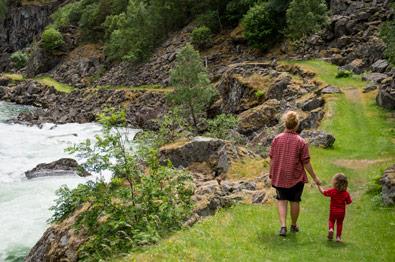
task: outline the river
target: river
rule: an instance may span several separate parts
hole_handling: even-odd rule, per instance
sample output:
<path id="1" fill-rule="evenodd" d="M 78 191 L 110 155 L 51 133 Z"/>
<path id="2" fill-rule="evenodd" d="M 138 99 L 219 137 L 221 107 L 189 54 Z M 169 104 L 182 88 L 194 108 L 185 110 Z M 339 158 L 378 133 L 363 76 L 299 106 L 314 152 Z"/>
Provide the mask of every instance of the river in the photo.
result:
<path id="1" fill-rule="evenodd" d="M 41 236 L 48 225 L 46 221 L 52 215 L 48 208 L 52 206 L 55 196 L 55 191 L 62 185 L 74 187 L 96 177 L 85 178 L 77 177 L 50 177 L 27 180 L 23 173 L 41 163 L 50 162 L 69 155 L 63 151 L 66 147 L 92 137 L 100 132 L 101 128 L 98 124 L 68 124 L 62 125 L 46 124 L 41 128 L 23 125 L 6 123 L 6 120 L 14 117 L 20 112 L 29 108 L 0 101 L 0 261 L 20 261 Z"/>

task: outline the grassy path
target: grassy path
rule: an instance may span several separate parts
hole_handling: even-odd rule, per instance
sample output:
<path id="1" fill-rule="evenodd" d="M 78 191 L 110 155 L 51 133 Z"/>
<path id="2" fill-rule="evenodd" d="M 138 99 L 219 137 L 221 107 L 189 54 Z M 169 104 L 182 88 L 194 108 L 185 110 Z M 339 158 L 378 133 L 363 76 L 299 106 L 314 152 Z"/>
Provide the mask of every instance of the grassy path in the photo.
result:
<path id="1" fill-rule="evenodd" d="M 371 194 L 367 193 L 372 180 L 395 161 L 395 148 L 394 143 L 395 125 L 389 114 L 375 105 L 374 94 L 362 94 L 360 88 L 365 84 L 357 78 L 340 81 L 334 78 L 335 71 L 333 66 L 319 61 L 307 61 L 300 65 L 317 72 L 320 80 L 329 84 L 334 81 L 345 93 L 327 97 L 327 113 L 321 128 L 334 134 L 337 140 L 333 149 L 328 150 L 311 148 L 312 161 L 318 174 L 326 186 L 335 172 L 344 172 L 350 179 L 350 189 L 354 202 L 348 209 L 344 227 L 344 243 L 340 244 L 326 241 L 326 235 L 329 200 L 321 196 L 313 185 L 307 185 L 304 193 L 300 220 L 301 232 L 283 239 L 276 235 L 279 228 L 275 204 L 270 203 L 263 206 L 253 205 L 239 205 L 220 212 L 215 216 L 200 222 L 192 228 L 177 233 L 155 246 L 129 255 L 124 261 L 309 261 L 394 261 L 395 249 L 395 208 L 382 208 Z"/>

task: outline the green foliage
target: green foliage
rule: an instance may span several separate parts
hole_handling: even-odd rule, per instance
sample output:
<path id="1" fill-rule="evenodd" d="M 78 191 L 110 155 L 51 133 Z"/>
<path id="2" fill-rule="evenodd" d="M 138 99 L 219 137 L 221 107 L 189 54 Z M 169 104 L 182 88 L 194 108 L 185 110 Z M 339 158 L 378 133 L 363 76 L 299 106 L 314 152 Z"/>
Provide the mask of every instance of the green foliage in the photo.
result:
<path id="1" fill-rule="evenodd" d="M 72 190 L 63 187 L 57 192 L 58 198 L 51 210 L 54 212 L 51 222 L 60 222 L 78 210 L 82 210 L 75 225 L 77 230 L 82 229 L 88 237 L 78 250 L 79 260 L 84 261 L 95 261 L 106 260 L 110 257 L 144 245 L 154 243 L 171 231 L 179 229 L 184 221 L 191 215 L 193 203 L 191 197 L 194 190 L 191 176 L 184 171 L 173 169 L 170 162 L 167 166 L 163 166 L 159 163 L 157 149 L 143 151 L 137 155 L 131 149 L 130 137 L 127 131 L 125 113 L 106 109 L 99 117 L 99 121 L 103 126 L 103 134 L 96 136 L 95 141 L 87 140 L 66 150 L 71 153 L 76 153 L 87 161 L 82 165 L 88 170 L 100 173 L 110 171 L 113 175 L 111 182 L 107 183 L 102 180 L 81 185 Z"/>
<path id="2" fill-rule="evenodd" d="M 208 136 L 217 138 L 225 140 L 230 140 L 232 141 L 236 139 L 235 135 L 234 137 L 234 132 L 239 122 L 238 118 L 236 116 L 229 114 L 221 114 L 214 119 L 210 120 L 207 121 L 208 125 Z"/>
<path id="3" fill-rule="evenodd" d="M 192 40 L 192 44 L 197 48 L 202 49 L 209 47 L 212 43 L 212 34 L 211 29 L 205 26 L 201 26 L 201 27 L 196 28 L 192 31 L 191 36 Z"/>
<path id="4" fill-rule="evenodd" d="M 309 36 L 317 32 L 329 23 L 328 10 L 325 0 L 293 0 L 290 4 L 286 15 L 288 36 L 293 40 L 305 40 Z"/>
<path id="5" fill-rule="evenodd" d="M 10 57 L 11 62 L 12 62 L 17 69 L 20 69 L 26 66 L 28 59 L 28 55 L 25 53 L 21 51 L 15 51 Z"/>
<path id="6" fill-rule="evenodd" d="M 7 0 L 0 0 L 0 20 L 1 20 L 5 17 L 7 10 Z"/>
<path id="7" fill-rule="evenodd" d="M 243 24 L 245 28 L 245 36 L 250 46 L 266 51 L 275 44 L 278 40 L 280 36 L 280 32 L 274 16 L 275 13 L 271 11 L 268 4 L 266 2 L 262 2 L 257 4 L 249 10 L 243 19 Z"/>
<path id="8" fill-rule="evenodd" d="M 265 92 L 261 90 L 259 90 L 255 92 L 255 96 L 258 98 L 264 97 L 265 96 Z"/>
<path id="9" fill-rule="evenodd" d="M 55 28 L 53 27 L 49 27 L 43 31 L 41 38 L 41 46 L 47 50 L 49 51 L 53 51 L 63 46 L 64 42 L 62 34 Z"/>
<path id="10" fill-rule="evenodd" d="M 205 115 L 205 111 L 212 102 L 216 94 L 215 89 L 211 86 L 207 71 L 202 62 L 198 51 L 193 48 L 192 45 L 188 44 L 180 52 L 177 56 L 175 68 L 170 72 L 171 84 L 176 90 L 168 96 L 170 102 L 177 106 L 179 106 L 188 120 L 191 119 L 192 123 L 191 123 L 197 133 L 199 129 L 200 118 Z"/>
<path id="11" fill-rule="evenodd" d="M 338 78 L 349 78 L 353 75 L 351 71 L 345 70 L 339 70 L 336 75 L 335 77 Z"/>
<path id="12" fill-rule="evenodd" d="M 395 21 L 393 18 L 393 20 L 385 22 L 381 28 L 380 33 L 381 38 L 382 38 L 386 45 L 386 48 L 384 53 L 388 60 L 393 64 L 395 64 Z"/>
<path id="13" fill-rule="evenodd" d="M 62 7 L 61 7 L 51 15 L 51 17 L 53 21 L 53 25 L 57 28 L 63 27 L 71 25 L 78 25 L 78 23 L 80 19 L 82 11 L 81 6 L 81 2 L 76 1 L 78 2 L 72 2 Z"/>
<path id="14" fill-rule="evenodd" d="M 236 25 L 248 11 L 252 6 L 258 2 L 258 0 L 231 0 L 226 6 L 225 19 L 232 25 Z"/>
<path id="15" fill-rule="evenodd" d="M 212 32 L 216 32 L 220 31 L 222 24 L 221 26 L 221 22 L 219 14 L 217 11 L 209 11 L 205 13 L 200 15 L 196 18 L 196 21 L 197 25 L 201 27 L 202 26 L 208 27 L 211 31 Z"/>

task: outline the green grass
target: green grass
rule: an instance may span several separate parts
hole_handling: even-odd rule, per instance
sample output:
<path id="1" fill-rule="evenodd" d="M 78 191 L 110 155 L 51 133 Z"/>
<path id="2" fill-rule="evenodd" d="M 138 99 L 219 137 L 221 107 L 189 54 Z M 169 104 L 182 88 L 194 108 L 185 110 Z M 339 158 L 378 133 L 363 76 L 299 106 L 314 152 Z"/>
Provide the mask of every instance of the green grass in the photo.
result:
<path id="1" fill-rule="evenodd" d="M 337 139 L 334 148 L 328 150 L 317 148 L 311 148 L 312 162 L 319 176 L 327 187 L 332 176 L 338 172 L 343 172 L 349 177 L 350 191 L 354 201 L 347 211 L 343 235 L 344 243 L 340 244 L 326 241 L 326 235 L 329 200 L 321 196 L 315 187 L 307 184 L 303 199 L 301 216 L 299 222 L 302 231 L 296 235 L 291 235 L 284 239 L 277 236 L 279 227 L 276 209 L 273 202 L 263 206 L 253 205 L 240 205 L 221 211 L 214 216 L 200 222 L 192 228 L 178 232 L 154 246 L 132 253 L 120 261 L 309 261 L 393 261 L 395 246 L 395 209 L 381 207 L 368 192 L 370 182 L 395 161 L 394 130 L 394 120 L 389 118 L 390 114 L 376 106 L 373 94 L 362 94 L 360 89 L 350 89 L 346 87 L 362 87 L 364 83 L 358 80 L 342 79 L 334 79 L 332 70 L 332 79 L 322 66 L 332 68 L 332 66 L 316 61 L 307 61 L 302 64 L 315 65 L 314 71 L 320 72 L 318 77 L 328 83 L 343 87 L 346 93 L 328 97 L 327 113 L 321 128 L 334 134 Z"/>
<path id="2" fill-rule="evenodd" d="M 60 92 L 69 93 L 73 91 L 74 89 L 75 88 L 71 86 L 57 81 L 51 77 L 47 76 L 42 76 L 35 79 L 35 80 L 42 84 L 46 86 L 53 86 L 56 90 Z"/>
<path id="3" fill-rule="evenodd" d="M 362 80 L 361 76 L 357 75 L 353 75 L 348 78 L 336 78 L 336 76 L 339 71 L 337 66 L 326 62 L 321 60 L 311 60 L 295 61 L 283 61 L 280 63 L 289 64 L 296 64 L 307 70 L 315 72 L 317 75 L 317 79 L 329 85 L 336 86 L 340 88 L 355 87 L 363 87 L 364 83 Z"/>
<path id="4" fill-rule="evenodd" d="M 12 81 L 20 81 L 24 80 L 24 76 L 22 74 L 10 73 L 2 73 L 1 75 L 0 73 L 0 77 L 3 77 Z"/>

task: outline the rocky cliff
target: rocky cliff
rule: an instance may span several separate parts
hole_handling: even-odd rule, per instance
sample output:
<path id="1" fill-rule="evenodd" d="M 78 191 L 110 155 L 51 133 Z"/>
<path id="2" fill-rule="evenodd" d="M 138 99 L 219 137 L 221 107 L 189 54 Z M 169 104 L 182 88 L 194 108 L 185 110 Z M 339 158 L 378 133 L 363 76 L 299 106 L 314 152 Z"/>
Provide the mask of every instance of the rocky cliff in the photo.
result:
<path id="1" fill-rule="evenodd" d="M 62 4 L 69 0 L 53 0 L 46 4 L 40 4 L 36 3 L 26 4 L 21 0 L 14 0 L 12 1 L 8 1 L 9 4 L 7 14 L 4 20 L 0 22 L 0 72 L 6 70 L 8 65 L 8 57 L 12 52 L 28 47 L 35 39 L 36 41 L 43 30 L 51 21 L 50 15 Z"/>

